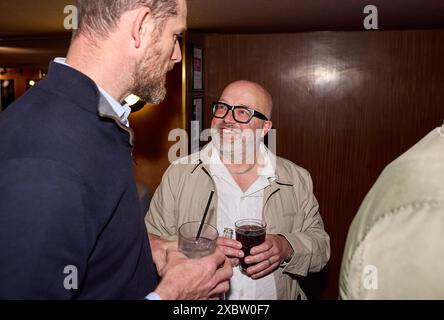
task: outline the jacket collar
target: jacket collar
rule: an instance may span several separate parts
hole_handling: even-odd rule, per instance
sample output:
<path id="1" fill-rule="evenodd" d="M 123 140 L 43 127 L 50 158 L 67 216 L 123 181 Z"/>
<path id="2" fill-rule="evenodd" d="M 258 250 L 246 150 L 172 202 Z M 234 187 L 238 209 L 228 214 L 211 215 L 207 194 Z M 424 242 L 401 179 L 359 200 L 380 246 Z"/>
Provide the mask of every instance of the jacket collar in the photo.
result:
<path id="1" fill-rule="evenodd" d="M 134 147 L 135 139 L 134 132 L 131 128 L 126 126 L 122 123 L 120 118 L 112 107 L 107 99 L 102 95 L 100 95 L 98 107 L 98 115 L 103 118 L 108 118 L 114 120 L 118 127 L 125 131 L 129 134 L 129 144 L 133 147 Z"/>
<path id="2" fill-rule="evenodd" d="M 64 96 L 85 111 L 96 114 L 101 117 L 112 119 L 118 127 L 125 131 L 129 134 L 129 144 L 134 147 L 134 134 L 132 129 L 121 124 L 120 119 L 104 96 L 100 94 L 97 86 L 93 80 L 84 74 L 69 66 L 58 63 L 52 61 L 49 65 L 48 75 L 41 81 L 35 85 L 47 91 L 54 91 Z"/>
<path id="3" fill-rule="evenodd" d="M 293 186 L 293 182 L 286 179 L 282 177 L 285 170 L 283 166 L 282 160 L 274 154 L 268 149 L 267 150 L 270 157 L 274 157 L 274 162 L 276 167 L 275 174 L 275 179 L 271 182 L 271 186 L 274 191 L 279 190 L 279 185 L 288 186 Z M 192 169 L 191 173 L 193 174 L 197 172 L 200 167 L 207 175 L 211 177 L 210 169 L 208 162 L 208 157 L 211 157 L 211 142 L 202 148 L 202 150 L 198 153 L 198 157 L 197 161 L 193 162 L 193 158 L 191 163 L 195 164 Z"/>

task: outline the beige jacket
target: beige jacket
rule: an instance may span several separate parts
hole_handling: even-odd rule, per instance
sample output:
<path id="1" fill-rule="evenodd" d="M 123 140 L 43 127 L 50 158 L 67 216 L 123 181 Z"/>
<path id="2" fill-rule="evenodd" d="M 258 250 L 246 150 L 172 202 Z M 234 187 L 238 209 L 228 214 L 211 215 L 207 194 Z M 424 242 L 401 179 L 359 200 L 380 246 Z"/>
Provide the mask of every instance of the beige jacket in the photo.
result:
<path id="1" fill-rule="evenodd" d="M 309 173 L 304 169 L 287 160 L 276 157 L 276 178 L 264 191 L 263 218 L 267 224 L 267 233 L 282 235 L 287 239 L 294 251 L 292 259 L 288 262 L 281 265 L 274 273 L 276 283 L 278 299 L 289 299 L 306 298 L 297 281 L 297 276 L 306 276 L 308 272 L 318 272 L 325 266 L 330 256 L 330 243 L 328 234 L 324 230 L 323 222 L 318 210 L 318 204 L 312 190 L 312 183 Z M 210 193 L 213 189 L 216 193 L 206 220 L 212 225 L 216 225 L 217 191 L 209 170 L 209 166 L 204 164 L 200 156 L 196 153 L 178 162 L 172 164 L 165 173 L 161 183 L 154 195 L 148 212 L 145 218 L 148 232 L 169 240 L 176 240 L 179 226 L 185 222 L 200 220 Z M 185 162 L 190 164 L 180 164 Z"/>
<path id="2" fill-rule="evenodd" d="M 443 247 L 444 241 L 444 126 L 435 129 L 409 150 L 385 168 L 381 175 L 366 197 L 353 221 L 349 231 L 344 253 L 339 284 L 340 298 L 345 299 L 444 299 L 444 251 Z"/>

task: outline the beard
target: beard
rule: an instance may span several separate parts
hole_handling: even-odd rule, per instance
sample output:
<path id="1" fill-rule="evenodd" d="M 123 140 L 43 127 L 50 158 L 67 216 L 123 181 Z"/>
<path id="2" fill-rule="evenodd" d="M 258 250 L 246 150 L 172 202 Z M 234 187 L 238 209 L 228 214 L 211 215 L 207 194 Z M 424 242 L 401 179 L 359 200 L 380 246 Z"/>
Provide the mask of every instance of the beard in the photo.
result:
<path id="1" fill-rule="evenodd" d="M 166 68 L 162 60 L 162 54 L 158 45 L 154 44 L 148 51 L 146 56 L 140 61 L 136 65 L 132 84 L 130 88 L 130 92 L 141 98 L 144 102 L 156 105 L 161 103 L 165 99 L 167 91 L 166 88 L 166 74 L 174 67 L 174 63 L 170 62 Z"/>
<path id="2" fill-rule="evenodd" d="M 254 155 L 262 139 L 256 136 L 256 133 L 251 129 L 246 129 L 242 130 L 232 125 L 224 124 L 220 124 L 211 130 L 212 142 L 221 155 L 223 155 L 224 161 L 237 164 L 244 162 L 250 164 L 254 164 Z M 226 129 L 228 130 L 221 130 Z"/>

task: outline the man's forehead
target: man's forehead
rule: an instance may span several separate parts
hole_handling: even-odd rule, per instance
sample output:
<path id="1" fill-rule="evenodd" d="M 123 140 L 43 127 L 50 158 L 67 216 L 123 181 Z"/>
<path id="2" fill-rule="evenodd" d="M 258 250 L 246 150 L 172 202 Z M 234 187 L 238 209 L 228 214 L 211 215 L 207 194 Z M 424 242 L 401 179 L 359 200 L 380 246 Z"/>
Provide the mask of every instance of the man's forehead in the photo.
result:
<path id="1" fill-rule="evenodd" d="M 241 102 L 246 103 L 256 103 L 260 95 L 260 94 L 251 88 L 239 85 L 231 85 L 233 86 L 229 86 L 222 92 L 221 99 L 234 100 L 239 103 Z"/>
<path id="2" fill-rule="evenodd" d="M 271 112 L 268 100 L 259 92 L 255 92 L 253 89 L 251 92 L 247 90 L 243 91 L 235 91 L 233 95 L 229 90 L 227 93 L 224 91 L 219 100 L 219 101 L 227 103 L 234 106 L 243 106 L 251 108 L 267 115 Z"/>

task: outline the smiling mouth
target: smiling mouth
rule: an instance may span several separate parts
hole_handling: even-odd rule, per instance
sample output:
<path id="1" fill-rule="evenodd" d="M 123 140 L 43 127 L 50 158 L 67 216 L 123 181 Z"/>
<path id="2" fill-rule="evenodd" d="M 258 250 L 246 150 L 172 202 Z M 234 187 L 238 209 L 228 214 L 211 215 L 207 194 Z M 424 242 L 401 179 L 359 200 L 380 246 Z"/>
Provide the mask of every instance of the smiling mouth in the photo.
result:
<path id="1" fill-rule="evenodd" d="M 230 131 L 240 130 L 239 128 L 232 126 L 221 126 L 217 128 L 221 131 L 225 130 Z"/>
<path id="2" fill-rule="evenodd" d="M 233 143 L 241 138 L 241 132 L 239 129 L 233 128 L 219 128 L 218 132 L 222 143 Z"/>

